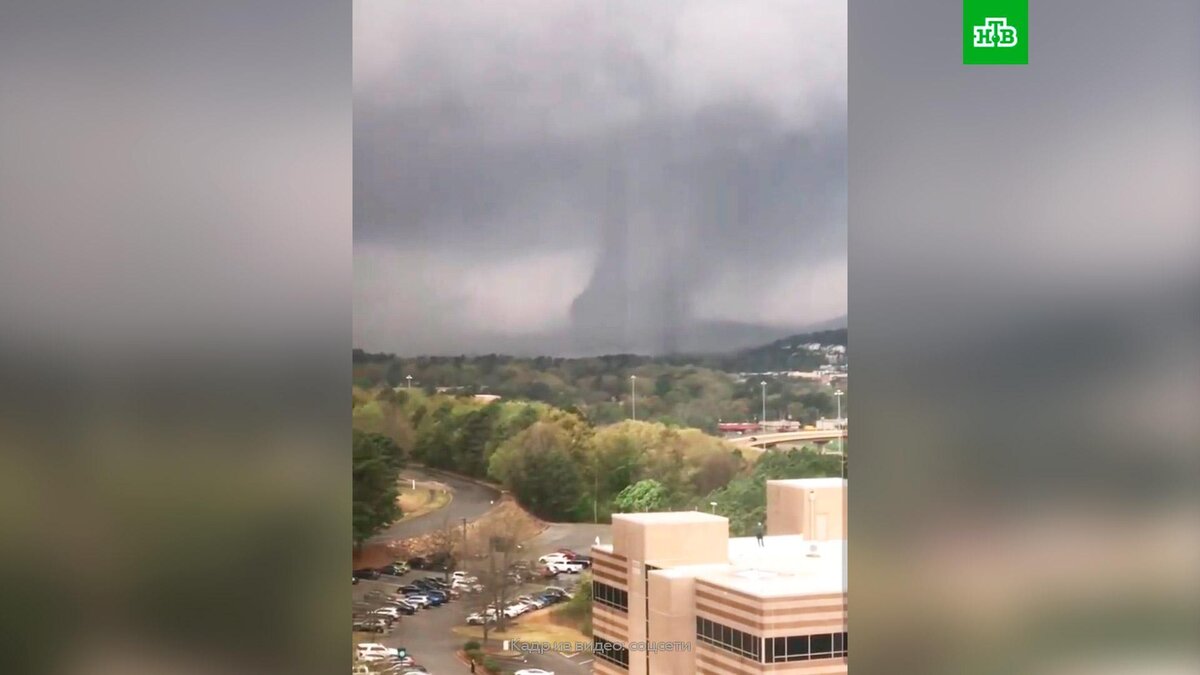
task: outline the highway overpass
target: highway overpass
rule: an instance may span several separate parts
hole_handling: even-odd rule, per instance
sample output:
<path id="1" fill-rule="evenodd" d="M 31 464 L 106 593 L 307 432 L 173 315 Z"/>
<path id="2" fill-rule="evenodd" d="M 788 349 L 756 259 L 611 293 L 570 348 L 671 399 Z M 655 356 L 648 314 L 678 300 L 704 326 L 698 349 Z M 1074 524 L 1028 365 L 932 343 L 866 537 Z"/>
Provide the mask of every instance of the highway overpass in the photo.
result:
<path id="1" fill-rule="evenodd" d="M 847 430 L 801 430 L 785 432 L 752 434 L 727 439 L 735 445 L 765 448 L 786 443 L 826 443 L 833 440 L 847 438 Z"/>

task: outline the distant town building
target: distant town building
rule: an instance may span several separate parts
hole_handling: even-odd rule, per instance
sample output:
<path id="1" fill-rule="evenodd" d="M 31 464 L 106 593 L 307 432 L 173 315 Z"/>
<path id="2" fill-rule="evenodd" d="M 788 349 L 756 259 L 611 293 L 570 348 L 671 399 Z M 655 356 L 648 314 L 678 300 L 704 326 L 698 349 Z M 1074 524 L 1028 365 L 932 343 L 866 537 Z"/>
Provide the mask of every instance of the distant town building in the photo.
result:
<path id="1" fill-rule="evenodd" d="M 817 421 L 815 425 L 817 430 L 828 431 L 846 429 L 848 425 L 848 419 L 843 417 L 844 418 L 839 418 L 827 419 L 823 418 Z"/>
<path id="2" fill-rule="evenodd" d="M 498 395 L 488 394 L 476 394 L 474 397 L 475 400 L 480 401 L 486 403 L 490 403 L 498 400 L 502 397 Z"/>

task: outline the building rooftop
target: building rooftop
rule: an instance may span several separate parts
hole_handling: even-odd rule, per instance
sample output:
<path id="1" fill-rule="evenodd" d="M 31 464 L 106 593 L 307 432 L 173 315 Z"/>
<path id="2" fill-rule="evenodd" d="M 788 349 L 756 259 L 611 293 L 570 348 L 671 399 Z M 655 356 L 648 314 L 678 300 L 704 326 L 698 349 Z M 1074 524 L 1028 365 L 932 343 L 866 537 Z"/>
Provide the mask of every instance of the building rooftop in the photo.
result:
<path id="1" fill-rule="evenodd" d="M 723 569 L 697 575 L 697 579 L 722 587 L 759 597 L 771 597 L 843 593 L 847 590 L 846 540 L 812 542 L 799 535 L 765 537 L 764 547 L 759 547 L 755 537 L 729 539 L 730 564 Z"/>
<path id="2" fill-rule="evenodd" d="M 658 512 L 613 514 L 613 520 L 622 520 L 644 524 L 681 524 L 696 523 L 727 522 L 727 518 L 698 511 L 678 511 L 676 512 Z"/>
<path id="3" fill-rule="evenodd" d="M 847 588 L 846 541 L 809 542 L 799 535 L 765 537 L 765 547 L 759 547 L 755 537 L 729 539 L 730 564 L 706 564 L 678 566 L 657 570 L 653 574 L 673 578 L 691 577 L 709 584 L 757 597 L 766 598 L 845 593 Z M 817 556 L 810 556 L 815 545 Z"/>
<path id="4" fill-rule="evenodd" d="M 771 484 L 806 489 L 831 488 L 845 487 L 847 483 L 847 479 L 836 477 L 829 477 L 827 478 L 812 478 L 775 480 L 767 481 Z"/>

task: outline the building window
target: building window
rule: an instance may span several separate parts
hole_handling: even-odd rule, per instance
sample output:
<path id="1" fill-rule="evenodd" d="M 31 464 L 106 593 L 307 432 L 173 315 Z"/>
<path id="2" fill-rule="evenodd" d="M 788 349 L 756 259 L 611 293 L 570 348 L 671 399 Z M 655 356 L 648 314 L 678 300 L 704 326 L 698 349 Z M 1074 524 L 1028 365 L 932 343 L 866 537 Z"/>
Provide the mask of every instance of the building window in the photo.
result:
<path id="1" fill-rule="evenodd" d="M 593 581 L 592 591 L 594 601 L 607 606 L 626 612 L 628 611 L 628 592 L 599 582 Z"/>
<path id="2" fill-rule="evenodd" d="M 594 649 L 593 656 L 619 666 L 623 669 L 628 670 L 629 664 L 629 653 L 627 649 L 616 643 L 599 636 L 594 636 Z"/>
<path id="3" fill-rule="evenodd" d="M 713 645 L 754 661 L 761 662 L 762 648 L 762 640 L 759 636 L 730 627 L 702 617 L 696 617 L 696 634 L 699 641 Z"/>
<path id="4" fill-rule="evenodd" d="M 835 633 L 766 638 L 765 651 L 766 663 L 771 663 L 847 657 L 848 652 L 848 634 L 845 632 Z"/>

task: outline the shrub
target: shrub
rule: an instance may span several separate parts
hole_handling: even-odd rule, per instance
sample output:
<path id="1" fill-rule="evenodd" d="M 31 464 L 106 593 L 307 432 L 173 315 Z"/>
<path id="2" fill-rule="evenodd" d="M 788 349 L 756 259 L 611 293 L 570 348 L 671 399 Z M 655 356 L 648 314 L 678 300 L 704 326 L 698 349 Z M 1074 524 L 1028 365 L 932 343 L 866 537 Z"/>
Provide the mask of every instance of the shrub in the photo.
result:
<path id="1" fill-rule="evenodd" d="M 478 641 L 474 640 L 468 640 L 464 645 L 464 651 L 470 652 L 473 651 L 480 651 L 481 645 Z"/>

